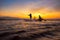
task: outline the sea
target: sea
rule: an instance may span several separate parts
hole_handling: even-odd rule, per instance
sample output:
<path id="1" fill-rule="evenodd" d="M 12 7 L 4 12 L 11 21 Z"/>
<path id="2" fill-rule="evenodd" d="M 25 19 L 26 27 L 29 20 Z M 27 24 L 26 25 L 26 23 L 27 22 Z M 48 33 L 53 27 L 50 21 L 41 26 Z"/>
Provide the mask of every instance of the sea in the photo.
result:
<path id="1" fill-rule="evenodd" d="M 56 20 L 51 20 L 43 21 L 39 22 L 41 21 L 32 21 L 18 20 L 0 20 L 0 40 L 60 40 L 60 21 Z"/>

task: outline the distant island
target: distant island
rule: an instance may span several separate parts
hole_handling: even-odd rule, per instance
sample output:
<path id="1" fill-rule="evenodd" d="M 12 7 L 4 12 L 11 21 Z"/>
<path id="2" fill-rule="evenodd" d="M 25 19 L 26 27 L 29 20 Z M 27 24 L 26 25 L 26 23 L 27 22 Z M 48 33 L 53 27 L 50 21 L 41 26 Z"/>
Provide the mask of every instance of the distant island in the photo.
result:
<path id="1" fill-rule="evenodd" d="M 20 18 L 12 17 L 0 17 L 0 20 L 20 20 Z"/>

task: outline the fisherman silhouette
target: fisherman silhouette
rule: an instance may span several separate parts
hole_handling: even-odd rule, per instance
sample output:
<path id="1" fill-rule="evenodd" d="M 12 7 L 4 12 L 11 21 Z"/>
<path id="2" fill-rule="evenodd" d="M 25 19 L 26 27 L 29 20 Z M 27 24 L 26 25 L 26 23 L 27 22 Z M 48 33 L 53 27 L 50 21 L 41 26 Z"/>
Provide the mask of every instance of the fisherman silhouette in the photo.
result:
<path id="1" fill-rule="evenodd" d="M 39 19 L 37 20 L 42 21 L 43 20 L 41 16 L 39 14 Z"/>
<path id="2" fill-rule="evenodd" d="M 32 14 L 30 12 L 29 17 L 30 15 L 30 21 L 32 18 Z"/>

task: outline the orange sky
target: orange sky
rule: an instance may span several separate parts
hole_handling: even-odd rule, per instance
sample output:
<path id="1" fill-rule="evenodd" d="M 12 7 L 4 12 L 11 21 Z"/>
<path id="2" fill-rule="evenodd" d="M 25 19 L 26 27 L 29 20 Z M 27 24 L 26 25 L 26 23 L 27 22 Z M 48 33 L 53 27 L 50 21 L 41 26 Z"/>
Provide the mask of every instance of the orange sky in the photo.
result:
<path id="1" fill-rule="evenodd" d="M 38 5 L 39 4 L 41 3 L 38 1 L 37 2 L 29 2 L 30 3 L 24 4 L 22 7 L 21 5 L 17 5 L 18 3 L 15 4 L 15 3 L 10 6 L 7 7 L 4 7 L 2 9 L 0 9 L 0 16 L 18 17 L 18 18 L 29 18 L 29 16 L 28 16 L 30 13 L 32 13 L 34 19 L 34 17 L 38 18 L 38 15 L 41 15 L 42 18 L 44 18 L 44 19 L 57 19 L 57 18 L 60 19 L 60 11 L 58 10 L 58 11 L 56 9 L 54 9 L 54 7 L 50 7 L 54 5 L 49 4 L 47 5 L 45 4 L 45 6 L 42 4 L 41 5 Z M 43 1 L 42 2 L 43 2 Z M 38 6 L 37 5 L 38 5 Z"/>
<path id="2" fill-rule="evenodd" d="M 43 8 L 45 9 L 39 9 L 29 10 L 25 9 L 27 10 L 21 10 L 19 9 L 15 10 L 17 9 L 11 10 L 7 10 L 1 11 L 0 17 L 1 16 L 8 16 L 12 17 L 25 18 L 29 18 L 29 15 L 28 17 L 29 13 L 32 13 L 34 19 L 34 15 L 37 19 L 39 14 L 40 15 L 41 15 L 42 18 L 47 19 L 56 18 L 60 18 L 60 12 L 54 11 L 52 11 L 48 9 Z"/>

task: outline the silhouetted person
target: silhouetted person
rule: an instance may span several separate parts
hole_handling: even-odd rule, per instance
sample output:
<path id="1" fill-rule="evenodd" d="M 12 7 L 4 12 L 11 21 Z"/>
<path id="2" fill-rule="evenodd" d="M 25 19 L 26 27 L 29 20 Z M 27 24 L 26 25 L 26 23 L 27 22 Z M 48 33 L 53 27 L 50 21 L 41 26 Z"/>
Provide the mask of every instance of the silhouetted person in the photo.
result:
<path id="1" fill-rule="evenodd" d="M 42 21 L 43 20 L 41 16 L 39 14 L 39 19 L 37 20 Z"/>
<path id="2" fill-rule="evenodd" d="M 32 14 L 30 12 L 29 17 L 30 15 L 30 21 L 32 18 Z"/>

